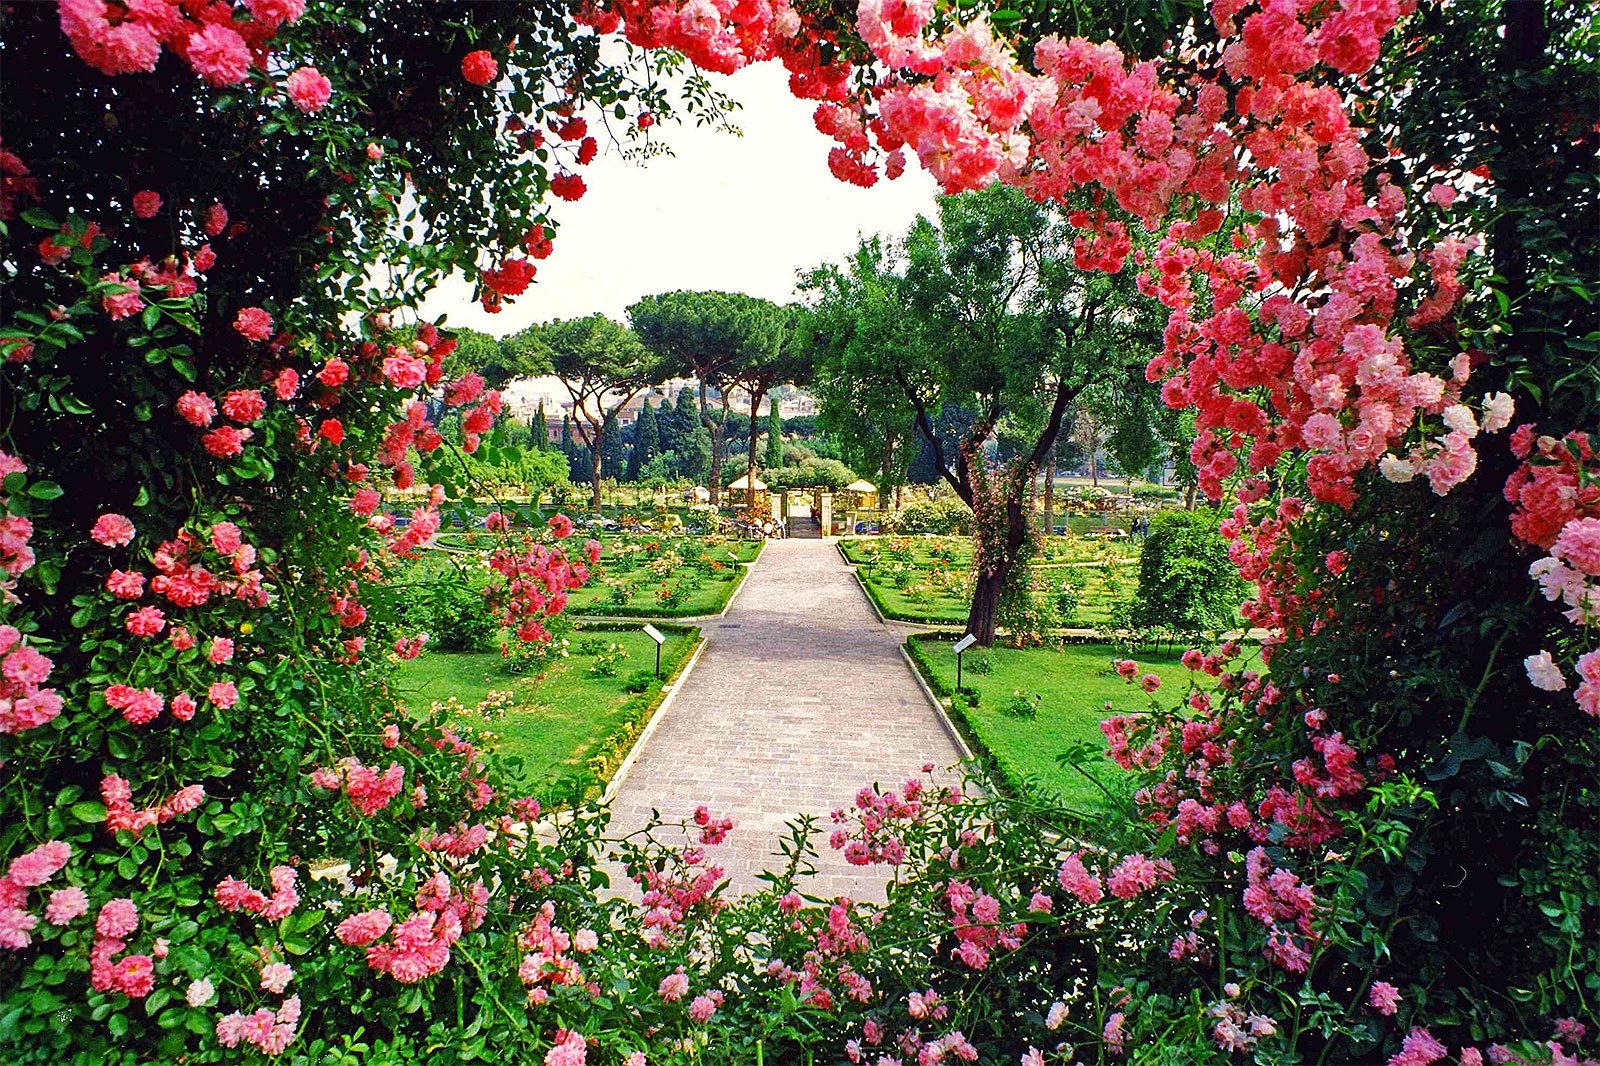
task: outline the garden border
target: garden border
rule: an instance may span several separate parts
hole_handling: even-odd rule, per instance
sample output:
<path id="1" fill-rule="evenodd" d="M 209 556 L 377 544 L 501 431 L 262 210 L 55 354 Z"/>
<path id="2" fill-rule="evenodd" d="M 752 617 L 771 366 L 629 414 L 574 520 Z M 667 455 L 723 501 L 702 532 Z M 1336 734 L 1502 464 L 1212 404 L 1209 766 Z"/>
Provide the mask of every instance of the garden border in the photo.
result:
<path id="1" fill-rule="evenodd" d="M 993 761 L 993 755 L 984 749 L 981 759 L 978 752 L 968 741 L 962 728 L 958 726 L 930 685 L 928 680 L 908 650 L 908 644 L 917 634 L 908 634 L 898 647 L 902 657 L 924 695 L 935 710 L 941 724 L 961 754 L 963 762 L 986 763 Z"/>
<path id="2" fill-rule="evenodd" d="M 940 638 L 941 634 L 935 632 L 909 633 L 899 648 L 925 692 L 939 711 L 940 715 L 961 738 L 960 746 L 971 753 L 970 759 L 985 770 L 997 786 L 1008 794 L 1019 794 L 1021 781 L 982 740 L 967 716 L 948 695 L 940 695 L 945 688 L 930 671 L 925 671 L 916 653 L 911 650 L 912 641 L 923 643 Z"/>
<path id="3" fill-rule="evenodd" d="M 676 692 L 678 685 L 705 646 L 708 638 L 701 627 L 672 620 L 662 620 L 660 625 L 680 632 L 692 644 L 645 704 L 637 718 L 601 738 L 598 751 L 604 751 L 614 739 L 636 729 L 637 733 L 623 750 L 621 759 L 608 777 L 593 773 L 603 796 L 609 790 L 611 782 L 628 762 L 640 738 L 644 735 Z M 575 632 L 638 632 L 646 622 L 633 619 L 598 619 L 575 625 Z"/>
<path id="4" fill-rule="evenodd" d="M 622 760 L 606 782 L 599 800 L 600 804 L 609 804 L 620 786 L 625 781 L 645 743 L 651 738 L 680 692 L 696 664 L 710 642 L 710 637 L 700 630 L 698 644 L 688 659 L 669 682 L 663 697 L 648 714 L 643 727 L 633 741 Z"/>

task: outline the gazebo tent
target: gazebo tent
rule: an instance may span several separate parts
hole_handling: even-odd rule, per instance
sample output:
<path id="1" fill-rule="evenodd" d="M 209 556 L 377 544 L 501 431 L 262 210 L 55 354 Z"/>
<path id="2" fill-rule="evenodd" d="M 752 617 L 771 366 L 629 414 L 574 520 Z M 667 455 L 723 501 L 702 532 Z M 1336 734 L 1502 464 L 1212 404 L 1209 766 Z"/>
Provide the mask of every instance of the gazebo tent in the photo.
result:
<path id="1" fill-rule="evenodd" d="M 754 483 L 754 492 L 750 491 L 749 484 L 749 475 L 748 473 L 728 484 L 728 491 L 742 494 L 746 507 L 753 507 L 757 498 L 755 493 L 766 493 L 768 486 L 757 477 Z"/>
<path id="2" fill-rule="evenodd" d="M 844 491 L 856 493 L 874 493 L 877 491 L 875 485 L 863 479 L 858 479 L 845 487 Z"/>

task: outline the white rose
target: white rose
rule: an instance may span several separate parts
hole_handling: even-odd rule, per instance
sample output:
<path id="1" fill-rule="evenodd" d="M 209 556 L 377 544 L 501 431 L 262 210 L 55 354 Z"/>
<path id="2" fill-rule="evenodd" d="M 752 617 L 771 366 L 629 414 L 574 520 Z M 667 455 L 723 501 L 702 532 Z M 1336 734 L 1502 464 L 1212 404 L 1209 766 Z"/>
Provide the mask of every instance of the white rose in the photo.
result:
<path id="1" fill-rule="evenodd" d="M 1494 433 L 1508 426 L 1514 414 L 1514 400 L 1508 393 L 1496 392 L 1485 397 L 1485 409 L 1482 427 L 1485 432 Z"/>
<path id="2" fill-rule="evenodd" d="M 1463 404 L 1454 404 L 1445 408 L 1442 414 L 1443 422 L 1453 431 L 1459 432 L 1470 438 L 1478 433 L 1478 427 L 1477 422 L 1471 410 Z"/>
<path id="3" fill-rule="evenodd" d="M 1409 482 L 1415 476 L 1415 471 L 1412 465 L 1407 461 L 1392 455 L 1385 455 L 1379 461 L 1379 468 L 1382 475 L 1388 480 L 1394 483 L 1401 484 Z"/>
<path id="4" fill-rule="evenodd" d="M 1529 656 L 1523 661 L 1530 681 L 1535 687 L 1545 691 L 1561 691 L 1567 687 L 1567 681 L 1558 665 L 1554 662 L 1549 652 L 1542 650 L 1536 654 Z"/>
<path id="5" fill-rule="evenodd" d="M 212 982 L 207 978 L 200 978 L 191 982 L 186 991 L 185 998 L 190 1007 L 200 1007 L 210 1003 L 214 996 L 214 988 Z"/>

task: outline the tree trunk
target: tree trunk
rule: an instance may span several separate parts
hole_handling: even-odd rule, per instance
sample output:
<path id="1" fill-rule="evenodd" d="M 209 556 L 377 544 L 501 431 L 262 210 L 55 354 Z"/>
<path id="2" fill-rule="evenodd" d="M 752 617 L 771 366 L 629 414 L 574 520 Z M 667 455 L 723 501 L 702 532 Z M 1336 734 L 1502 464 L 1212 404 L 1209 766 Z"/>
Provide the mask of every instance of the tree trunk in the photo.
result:
<path id="1" fill-rule="evenodd" d="M 750 428 L 747 459 L 746 490 L 747 516 L 752 516 L 755 504 L 755 485 L 757 469 L 757 444 L 759 437 L 757 410 L 761 399 L 765 394 L 764 390 L 760 392 L 751 392 L 751 401 Z"/>
<path id="2" fill-rule="evenodd" d="M 973 604 L 966 614 L 966 632 L 978 638 L 978 648 L 994 647 L 995 637 L 995 619 L 1000 611 L 1000 597 L 1016 563 L 1016 555 L 1007 552 L 1001 559 L 995 560 L 995 567 L 988 571 L 979 571 L 977 580 L 973 587 Z"/>
<path id="3" fill-rule="evenodd" d="M 604 437 L 604 426 L 594 432 L 591 462 L 592 481 L 591 512 L 597 515 L 601 514 L 602 495 L 601 497 L 602 446 Z"/>
<path id="4" fill-rule="evenodd" d="M 1185 501 L 1185 509 L 1191 511 L 1195 510 L 1197 485 L 1193 484 L 1189 484 L 1185 489 L 1184 499 Z"/>
<path id="5" fill-rule="evenodd" d="M 711 469 L 709 480 L 709 502 L 714 507 L 720 507 L 723 471 L 723 463 L 725 446 L 724 435 L 725 423 L 719 425 L 710 416 L 708 412 L 706 382 L 702 377 L 699 381 L 699 407 L 702 424 L 707 428 L 712 444 Z"/>
<path id="6" fill-rule="evenodd" d="M 1044 533 L 1047 537 L 1053 534 L 1054 514 L 1054 485 L 1056 469 L 1056 449 L 1053 444 L 1048 454 L 1045 472 L 1045 480 L 1043 504 L 1044 518 Z"/>
<path id="7" fill-rule="evenodd" d="M 1016 563 L 1028 533 L 1028 516 L 1025 506 L 1031 487 L 1032 473 L 1023 473 L 1009 479 L 1008 498 L 1003 510 L 1004 536 L 987 538 L 990 543 L 998 545 L 998 555 L 990 560 L 989 565 L 977 572 L 972 603 L 965 631 L 977 638 L 977 645 L 986 648 L 993 645 L 996 635 L 998 607 L 1006 586 L 1016 567 Z M 981 520 L 975 510 L 974 525 Z"/>

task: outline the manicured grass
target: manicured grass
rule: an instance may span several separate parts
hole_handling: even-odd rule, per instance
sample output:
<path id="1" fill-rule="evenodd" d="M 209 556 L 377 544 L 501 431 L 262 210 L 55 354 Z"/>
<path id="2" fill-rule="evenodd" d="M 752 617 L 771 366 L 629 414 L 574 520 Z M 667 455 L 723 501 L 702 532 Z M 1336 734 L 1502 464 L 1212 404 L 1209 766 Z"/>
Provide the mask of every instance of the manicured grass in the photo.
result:
<path id="1" fill-rule="evenodd" d="M 566 656 L 553 659 L 537 677 L 510 673 L 500 655 L 432 652 L 399 666 L 400 690 L 415 707 L 452 699 L 460 706 L 459 719 L 485 736 L 500 754 L 521 760 L 520 782 L 535 795 L 551 795 L 563 791 L 555 787 L 559 780 L 584 773 L 601 782 L 607 780 L 664 697 L 661 687 L 681 669 L 700 639 L 698 628 L 663 626 L 667 641 L 662 650 L 662 679 L 639 693 L 628 693 L 624 685 L 635 672 L 653 670 L 656 644 L 638 628 L 602 626 L 580 628 L 570 637 Z M 616 659 L 615 676 L 598 676 L 590 669 L 602 655 L 616 656 L 615 645 L 626 655 Z M 601 655 L 584 653 L 579 646 L 591 638 L 607 645 Z M 480 709 L 492 693 L 496 694 L 486 716 Z"/>
<path id="2" fill-rule="evenodd" d="M 1142 709 L 1148 705 L 1146 694 L 1114 673 L 1111 664 L 1120 650 L 1111 644 L 1070 644 L 1025 649 L 997 648 L 967 651 L 962 684 L 978 693 L 977 706 L 958 700 L 951 712 L 974 748 L 988 757 L 1005 788 L 1043 790 L 1076 805 L 1093 806 L 1106 802 L 1105 794 L 1079 772 L 1059 766 L 1055 756 L 1081 741 L 1103 746 L 1099 723 L 1108 716 L 1107 701 L 1118 711 Z M 948 636 L 919 633 L 909 638 L 906 648 L 930 685 L 949 707 L 956 687 L 956 662 Z M 1192 676 L 1173 655 L 1151 655 L 1137 658 L 1142 670 L 1157 673 L 1167 685 L 1157 695 L 1173 701 Z M 1037 693 L 1037 718 L 1014 717 L 1003 711 L 1018 692 L 1030 699 Z M 1107 759 L 1101 779 L 1116 788 L 1121 770 Z M 990 670 L 986 675 L 973 668 L 981 660 L 987 660 Z"/>
<path id="3" fill-rule="evenodd" d="M 846 559 L 857 564 L 856 575 L 879 610 L 886 618 L 930 624 L 961 624 L 966 620 L 971 596 L 967 578 L 972 563 L 971 539 L 958 537 L 889 537 L 848 538 L 839 542 Z M 1137 546 L 1075 537 L 1047 537 L 1033 572 L 1034 594 L 1055 603 L 1064 582 L 1073 577 L 1079 584 L 1078 608 L 1060 622 L 1067 627 L 1102 627 L 1111 624 L 1114 607 L 1136 588 Z"/>

